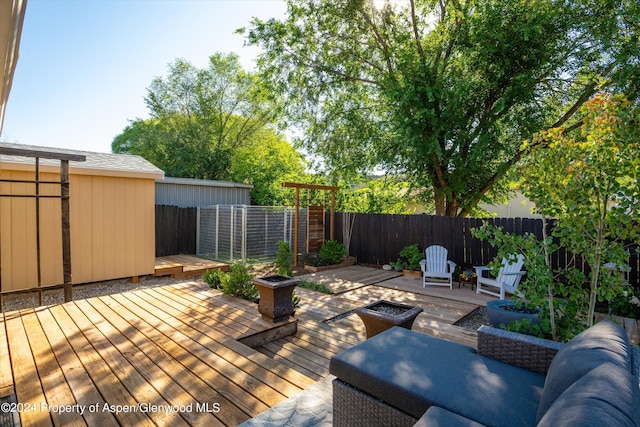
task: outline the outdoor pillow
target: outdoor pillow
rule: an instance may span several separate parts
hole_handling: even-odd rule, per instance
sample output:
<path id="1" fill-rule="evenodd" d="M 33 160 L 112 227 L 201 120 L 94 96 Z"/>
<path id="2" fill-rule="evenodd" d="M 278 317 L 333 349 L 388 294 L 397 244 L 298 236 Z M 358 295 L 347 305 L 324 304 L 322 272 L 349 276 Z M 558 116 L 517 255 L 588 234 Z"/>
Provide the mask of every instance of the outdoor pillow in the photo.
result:
<path id="1" fill-rule="evenodd" d="M 612 363 L 607 363 L 595 368 L 579 379 L 557 398 L 545 414 L 537 427 L 560 427 L 565 426 L 598 427 L 602 426 L 613 427 L 623 426 L 636 427 L 640 426 L 640 390 L 632 375 L 627 371 Z"/>
<path id="2" fill-rule="evenodd" d="M 575 382 L 596 367 L 608 362 L 613 363 L 628 372 L 632 373 L 632 362 L 631 349 L 626 331 L 612 321 L 603 320 L 576 336 L 564 346 L 556 355 L 552 361 L 547 375 L 542 396 L 537 413 L 537 421 L 540 421 L 547 411 L 558 397 Z"/>

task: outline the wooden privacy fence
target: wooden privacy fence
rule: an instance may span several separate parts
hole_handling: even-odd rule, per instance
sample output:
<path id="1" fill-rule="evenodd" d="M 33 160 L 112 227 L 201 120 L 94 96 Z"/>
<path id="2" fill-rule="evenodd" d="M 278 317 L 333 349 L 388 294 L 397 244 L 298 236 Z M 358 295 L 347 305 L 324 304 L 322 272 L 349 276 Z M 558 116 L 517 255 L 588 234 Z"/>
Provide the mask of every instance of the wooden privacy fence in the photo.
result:
<path id="1" fill-rule="evenodd" d="M 197 217 L 197 208 L 193 207 L 181 208 L 177 206 L 163 205 L 156 205 L 155 209 L 156 215 L 155 227 L 156 233 L 156 257 L 168 256 L 179 254 L 196 254 Z"/>
<path id="2" fill-rule="evenodd" d="M 403 247 L 417 243 L 421 251 L 431 245 L 442 245 L 449 250 L 449 258 L 462 267 L 469 267 L 488 264 L 497 254 L 497 249 L 492 247 L 485 241 L 474 238 L 471 234 L 471 229 L 482 225 L 484 221 L 497 226 L 502 226 L 505 231 L 518 234 L 533 233 L 541 240 L 543 223 L 541 219 L 515 218 L 492 218 L 486 219 L 446 217 L 419 215 L 355 214 L 349 252 L 356 257 L 359 263 L 382 265 L 395 261 Z M 629 280 L 636 289 L 640 287 L 640 279 L 638 275 L 640 260 L 636 251 L 636 246 L 631 246 L 629 264 L 631 268 Z M 570 261 L 570 254 L 562 249 L 553 254 L 552 263 L 554 268 L 565 267 Z M 342 214 L 336 213 L 336 240 L 342 241 L 342 223 L 344 218 Z"/>

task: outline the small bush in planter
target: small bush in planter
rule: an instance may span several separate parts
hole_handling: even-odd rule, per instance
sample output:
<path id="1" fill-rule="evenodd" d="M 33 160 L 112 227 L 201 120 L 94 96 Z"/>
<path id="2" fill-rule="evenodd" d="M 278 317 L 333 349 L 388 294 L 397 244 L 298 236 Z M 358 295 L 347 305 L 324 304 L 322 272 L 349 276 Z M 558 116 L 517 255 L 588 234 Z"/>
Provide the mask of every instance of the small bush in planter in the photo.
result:
<path id="1" fill-rule="evenodd" d="M 417 244 L 413 244 L 405 247 L 399 254 L 399 258 L 398 261 L 402 263 L 406 270 L 420 270 L 420 262 L 424 257 Z"/>
<path id="2" fill-rule="evenodd" d="M 344 256 L 346 255 L 346 248 L 343 244 L 338 242 L 334 240 L 329 240 L 324 243 L 322 247 L 318 253 L 318 257 L 320 261 L 323 265 L 328 265 L 339 264 Z"/>
<path id="3" fill-rule="evenodd" d="M 276 259 L 274 263 L 276 270 L 275 270 L 277 274 L 288 276 L 293 276 L 290 259 L 292 251 L 288 243 L 283 241 L 278 241 L 278 250 Z"/>

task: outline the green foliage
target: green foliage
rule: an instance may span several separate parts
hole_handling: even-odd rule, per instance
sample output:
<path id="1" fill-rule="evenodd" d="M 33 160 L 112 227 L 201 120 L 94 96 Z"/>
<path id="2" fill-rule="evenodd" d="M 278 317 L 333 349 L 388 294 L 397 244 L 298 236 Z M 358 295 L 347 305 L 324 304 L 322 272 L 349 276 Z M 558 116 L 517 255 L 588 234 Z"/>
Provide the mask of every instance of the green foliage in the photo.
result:
<path id="1" fill-rule="evenodd" d="M 610 314 L 625 317 L 636 319 L 640 319 L 640 299 L 631 287 L 621 288 L 619 293 L 610 300 L 608 305 Z"/>
<path id="2" fill-rule="evenodd" d="M 299 285 L 298 283 L 298 287 L 326 294 L 332 294 L 332 292 L 330 288 L 326 285 L 322 283 L 310 281 L 302 279 L 301 279 Z"/>
<path id="3" fill-rule="evenodd" d="M 521 148 L 521 142 L 538 131 L 575 122 L 578 109 L 593 93 L 604 89 L 627 93 L 634 100 L 640 93 L 640 68 L 637 54 L 640 29 L 640 2 L 625 0 L 616 3 L 581 0 L 554 2 L 539 0 L 486 0 L 470 2 L 440 2 L 421 0 L 406 2 L 340 1 L 288 0 L 288 15 L 282 20 L 253 20 L 249 28 L 242 29 L 249 44 L 264 49 L 258 60 L 259 69 L 274 98 L 279 100 L 284 119 L 301 130 L 300 145 L 321 158 L 326 169 L 362 174 L 375 169 L 397 172 L 415 188 L 425 190 L 420 196 L 441 215 L 467 215 L 480 200 L 501 192 L 506 172 L 533 147 Z"/>
<path id="4" fill-rule="evenodd" d="M 527 322 L 519 322 L 508 327 L 513 330 L 549 338 L 558 341 L 566 341 L 587 327 L 586 304 L 589 294 L 583 286 L 584 277 L 575 267 L 564 271 L 553 270 L 551 266 L 551 257 L 559 248 L 545 232 L 542 239 L 538 239 L 533 233 L 519 235 L 503 232 L 501 227 L 490 226 L 486 223 L 471 232 L 474 237 L 487 240 L 491 245 L 498 248 L 498 255 L 489 265 L 495 273 L 499 270 L 502 258 L 512 261 L 516 254 L 522 254 L 527 274 L 518 287 L 518 296 L 530 307 L 537 307 L 540 311 L 538 315 L 541 325 L 531 325 Z"/>
<path id="5" fill-rule="evenodd" d="M 395 263 L 396 265 L 401 264 L 404 269 L 411 270 L 420 270 L 420 261 L 424 259 L 424 255 L 420 250 L 417 244 L 413 244 L 405 247 L 400 251 L 398 261 Z"/>
<path id="6" fill-rule="evenodd" d="M 292 252 L 290 247 L 288 243 L 283 241 L 278 241 L 278 250 L 276 259 L 274 263 L 276 270 L 275 270 L 277 274 L 288 276 L 292 276 L 293 275 L 291 267 L 291 258 Z"/>
<path id="7" fill-rule="evenodd" d="M 222 283 L 222 290 L 225 295 L 230 295 L 254 302 L 258 296 L 258 292 L 256 287 L 251 281 L 253 277 L 245 266 L 237 264 L 231 266 L 229 275 L 223 276 Z"/>
<path id="8" fill-rule="evenodd" d="M 237 182 L 250 184 L 254 186 L 250 192 L 252 204 L 264 206 L 279 206 L 286 205 L 289 200 L 287 193 L 282 187 L 282 182 L 299 182 L 307 180 L 307 174 L 305 170 L 306 162 L 302 155 L 298 152 L 285 140 L 283 136 L 270 129 L 264 129 L 263 131 L 234 151 L 231 159 L 230 180 Z"/>
<path id="9" fill-rule="evenodd" d="M 318 257 L 322 265 L 328 265 L 339 264 L 344 256 L 346 255 L 346 250 L 345 246 L 341 243 L 333 240 L 327 240 L 323 245 L 318 253 Z"/>
<path id="10" fill-rule="evenodd" d="M 579 111 L 582 118 L 579 135 L 558 127 L 538 134 L 532 143 L 536 147 L 532 155 L 527 158 L 519 169 L 522 187 L 526 196 L 535 203 L 537 212 L 558 218 L 553 232 L 562 246 L 583 259 L 589 265 L 589 304 L 586 313 L 588 325 L 593 324 L 596 302 L 611 300 L 616 294 L 622 282 L 619 276 L 609 274 L 601 268 L 606 263 L 623 266 L 628 264 L 628 252 L 624 245 L 631 240 L 640 244 L 640 229 L 637 223 L 637 205 L 640 200 L 640 159 L 637 154 L 640 150 L 640 108 L 623 97 L 601 94 L 586 103 Z"/>
<path id="11" fill-rule="evenodd" d="M 336 194 L 336 210 L 340 212 L 347 212 L 393 214 L 402 214 L 411 213 L 413 205 L 419 203 L 418 199 L 411 190 L 410 183 L 393 176 L 388 175 L 373 179 L 366 176 L 355 177 L 347 181 L 342 179 L 334 183 L 342 189 Z"/>
<path id="12" fill-rule="evenodd" d="M 220 290 L 223 288 L 222 284 L 228 274 L 220 270 L 209 270 L 204 273 L 202 277 L 205 282 L 212 288 Z"/>
<path id="13" fill-rule="evenodd" d="M 151 118 L 133 120 L 112 143 L 113 152 L 140 155 L 163 170 L 167 176 L 189 178 L 233 181 L 255 185 L 251 193 L 252 202 L 263 205 L 277 205 L 283 202 L 279 185 L 284 180 L 294 180 L 305 175 L 305 161 L 273 126 L 277 107 L 264 96 L 264 88 L 255 74 L 243 70 L 236 54 L 225 55 L 217 53 L 210 57 L 208 68 L 199 69 L 184 60 L 177 60 L 170 65 L 167 77 L 154 79 L 147 91 L 146 102 Z"/>
<path id="14" fill-rule="evenodd" d="M 292 292 L 292 305 L 294 309 L 294 310 L 300 307 L 300 300 L 299 296 L 297 296 L 295 292 L 296 291 Z"/>

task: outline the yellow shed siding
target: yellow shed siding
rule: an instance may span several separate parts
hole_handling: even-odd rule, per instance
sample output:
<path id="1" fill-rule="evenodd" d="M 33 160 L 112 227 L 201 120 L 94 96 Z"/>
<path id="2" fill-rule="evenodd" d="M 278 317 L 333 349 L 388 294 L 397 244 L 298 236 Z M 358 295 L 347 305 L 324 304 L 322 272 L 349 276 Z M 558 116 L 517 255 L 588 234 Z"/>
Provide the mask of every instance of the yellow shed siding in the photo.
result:
<path id="1" fill-rule="evenodd" d="M 72 283 L 82 283 L 153 274 L 155 261 L 155 179 L 76 174 L 72 172 L 70 178 L 70 208 Z M 4 198 L 0 199 L 0 222 L 2 270 L 2 291 L 31 288 L 37 286 L 35 219 L 35 200 L 30 198 Z M 62 261 L 61 212 L 60 199 L 41 199 L 41 261 L 43 285 L 61 284 L 63 280 Z M 33 194 L 34 184 L 0 183 L 0 193 Z M 35 173 L 3 169 L 0 174 L 3 179 L 33 179 Z M 59 194 L 59 186 L 41 186 L 41 194 Z M 59 180 L 59 175 L 54 173 L 41 173 L 41 180 Z"/>

